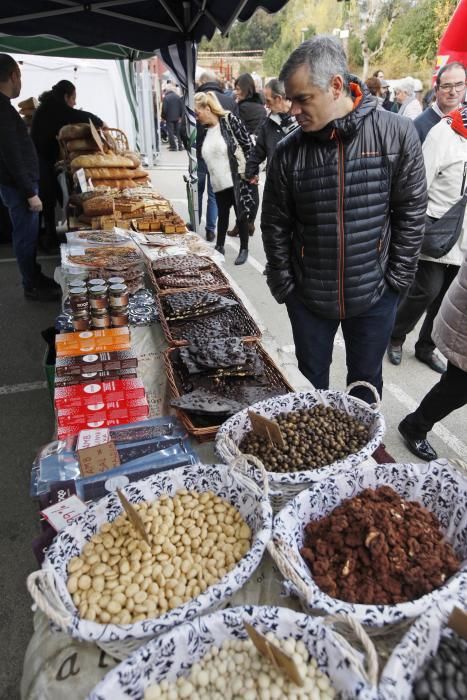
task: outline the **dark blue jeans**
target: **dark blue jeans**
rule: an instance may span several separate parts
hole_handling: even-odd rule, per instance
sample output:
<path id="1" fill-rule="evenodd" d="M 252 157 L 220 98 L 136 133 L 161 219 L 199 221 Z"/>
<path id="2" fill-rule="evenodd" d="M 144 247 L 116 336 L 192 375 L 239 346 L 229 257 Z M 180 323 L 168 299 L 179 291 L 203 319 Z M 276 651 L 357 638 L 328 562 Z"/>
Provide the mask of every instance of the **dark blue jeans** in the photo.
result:
<path id="1" fill-rule="evenodd" d="M 328 319 L 315 315 L 292 293 L 286 300 L 287 310 L 291 321 L 298 367 L 304 376 L 318 389 L 329 389 L 329 372 L 332 359 L 334 337 L 341 323 L 346 348 L 347 384 L 360 380 L 370 382 L 382 395 L 382 363 L 393 325 L 398 303 L 399 294 L 388 286 L 381 299 L 361 315 L 342 320 Z M 361 387 L 353 390 L 352 394 L 370 403 L 374 402 L 374 397 L 368 389 Z"/>
<path id="2" fill-rule="evenodd" d="M 214 192 L 213 192 L 209 175 L 205 161 L 201 159 L 198 159 L 197 173 L 198 177 L 198 198 L 199 216 L 200 222 L 202 217 L 202 207 L 203 195 L 207 184 L 207 199 L 206 222 L 206 230 L 214 232 L 216 231 L 216 223 L 218 216 L 218 208 Z"/>
<path id="3" fill-rule="evenodd" d="M 30 210 L 25 195 L 15 188 L 5 185 L 0 185 L 0 197 L 4 204 L 8 208 L 12 225 L 12 239 L 14 251 L 22 277 L 22 283 L 25 288 L 34 288 L 36 279 L 41 269 L 36 261 L 37 243 L 39 228 L 39 214 Z"/>

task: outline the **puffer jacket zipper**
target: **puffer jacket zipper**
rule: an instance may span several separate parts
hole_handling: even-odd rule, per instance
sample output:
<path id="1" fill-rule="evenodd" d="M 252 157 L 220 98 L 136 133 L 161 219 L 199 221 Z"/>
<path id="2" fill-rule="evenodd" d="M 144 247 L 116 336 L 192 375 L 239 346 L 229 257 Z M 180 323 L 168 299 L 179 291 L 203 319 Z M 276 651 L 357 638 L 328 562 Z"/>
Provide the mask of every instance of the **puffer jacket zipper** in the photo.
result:
<path id="1" fill-rule="evenodd" d="M 345 318 L 344 280 L 345 258 L 344 221 L 344 204 L 345 178 L 344 161 L 344 146 L 342 141 L 339 136 L 338 132 L 334 129 L 333 134 L 336 141 L 338 150 L 338 191 L 337 195 L 338 215 L 338 235 L 339 239 L 338 254 L 338 293 L 339 319 Z"/>

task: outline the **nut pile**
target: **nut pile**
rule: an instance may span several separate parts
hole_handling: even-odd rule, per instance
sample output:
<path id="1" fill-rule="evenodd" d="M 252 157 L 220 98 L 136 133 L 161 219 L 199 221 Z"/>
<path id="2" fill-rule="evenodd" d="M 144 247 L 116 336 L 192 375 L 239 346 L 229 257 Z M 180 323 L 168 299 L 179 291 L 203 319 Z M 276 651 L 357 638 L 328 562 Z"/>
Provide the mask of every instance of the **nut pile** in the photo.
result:
<path id="1" fill-rule="evenodd" d="M 67 587 L 81 618 L 102 623 L 127 624 L 159 616 L 197 597 L 210 586 L 219 581 L 250 549 L 252 533 L 239 512 L 231 504 L 209 491 L 200 493 L 182 489 L 173 498 L 165 494 L 153 503 L 133 504 L 143 521 L 150 540 L 150 546 L 137 533 L 125 514 L 120 515 L 111 523 L 105 523 L 84 547 L 80 555 L 69 560 Z"/>
<path id="2" fill-rule="evenodd" d="M 220 648 L 213 647 L 200 662 L 192 665 L 189 677 L 181 677 L 171 683 L 165 680 L 159 684 L 146 689 L 143 700 L 176 700 L 180 698 L 188 698 L 192 700 L 277 700 L 284 698 L 315 700 L 332 700 L 336 694 L 327 675 L 319 670 L 315 659 L 310 659 L 308 651 L 303 642 L 290 638 L 280 641 L 270 632 L 265 635 L 267 639 L 293 657 L 304 683 L 304 687 L 299 687 L 290 681 L 266 659 L 260 655 L 250 640 L 226 640 Z"/>
<path id="3" fill-rule="evenodd" d="M 285 473 L 319 468 L 359 451 L 369 440 L 368 428 L 348 414 L 333 408 L 319 405 L 315 407 L 279 414 L 275 419 L 281 430 L 286 445 L 282 448 L 271 444 L 267 439 L 250 432 L 245 435 L 240 444 L 242 452 L 255 455 L 262 460 L 268 471 Z"/>
<path id="4" fill-rule="evenodd" d="M 460 562 L 451 545 L 444 541 L 437 517 L 417 502 L 405 500 L 389 486 L 383 486 L 375 490 L 370 488 L 363 491 L 356 497 L 346 500 L 327 516 L 306 525 L 304 543 L 301 553 L 309 567 L 317 585 L 329 596 L 352 603 L 375 605 L 387 605 L 413 601 L 441 586 L 450 577 L 459 570 Z"/>
<path id="5" fill-rule="evenodd" d="M 456 635 L 450 638 L 442 638 L 437 653 L 422 670 L 419 678 L 413 688 L 413 700 L 465 700 L 467 696 L 467 642 Z"/>

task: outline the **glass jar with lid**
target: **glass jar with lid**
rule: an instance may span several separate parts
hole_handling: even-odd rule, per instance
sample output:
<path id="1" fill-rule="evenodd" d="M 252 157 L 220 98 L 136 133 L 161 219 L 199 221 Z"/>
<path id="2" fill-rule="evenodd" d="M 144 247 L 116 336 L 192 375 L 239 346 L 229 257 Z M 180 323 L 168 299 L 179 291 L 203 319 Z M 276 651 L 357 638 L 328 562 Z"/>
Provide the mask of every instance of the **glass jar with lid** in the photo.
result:
<path id="1" fill-rule="evenodd" d="M 92 310 L 104 310 L 108 308 L 108 300 L 107 287 L 99 285 L 97 286 L 93 286 L 89 288 L 89 303 Z"/>
<path id="2" fill-rule="evenodd" d="M 110 307 L 114 308 L 127 307 L 129 302 L 129 298 L 128 289 L 125 284 L 114 284 L 109 287 L 109 303 Z"/>
<path id="3" fill-rule="evenodd" d="M 91 312 L 91 326 L 97 329 L 110 328 L 110 317 L 109 313 L 107 309 L 93 309 Z"/>
<path id="4" fill-rule="evenodd" d="M 71 286 L 69 289 L 69 293 L 70 307 L 74 313 L 82 311 L 87 311 L 89 306 L 88 301 L 88 292 L 86 286 Z"/>

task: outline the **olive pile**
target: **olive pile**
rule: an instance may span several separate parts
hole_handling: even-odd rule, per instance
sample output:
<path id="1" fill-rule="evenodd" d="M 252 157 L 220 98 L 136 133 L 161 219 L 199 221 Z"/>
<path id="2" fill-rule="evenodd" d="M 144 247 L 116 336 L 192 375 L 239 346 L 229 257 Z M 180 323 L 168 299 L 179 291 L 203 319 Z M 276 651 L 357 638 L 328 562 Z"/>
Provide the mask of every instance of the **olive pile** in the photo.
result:
<path id="1" fill-rule="evenodd" d="M 467 696 L 467 642 L 456 635 L 451 638 L 443 638 L 440 643 L 437 654 L 422 670 L 419 680 L 415 684 L 413 690 L 413 700 L 465 700 Z"/>
<path id="2" fill-rule="evenodd" d="M 271 444 L 268 439 L 258 435 L 251 431 L 245 435 L 240 444 L 241 452 L 254 455 L 263 461 L 267 471 L 287 473 L 319 468 L 358 452 L 369 440 L 368 428 L 346 413 L 333 408 L 319 405 L 312 408 L 301 409 L 292 412 L 279 414 L 275 419 L 280 428 L 285 444 L 282 448 Z"/>

